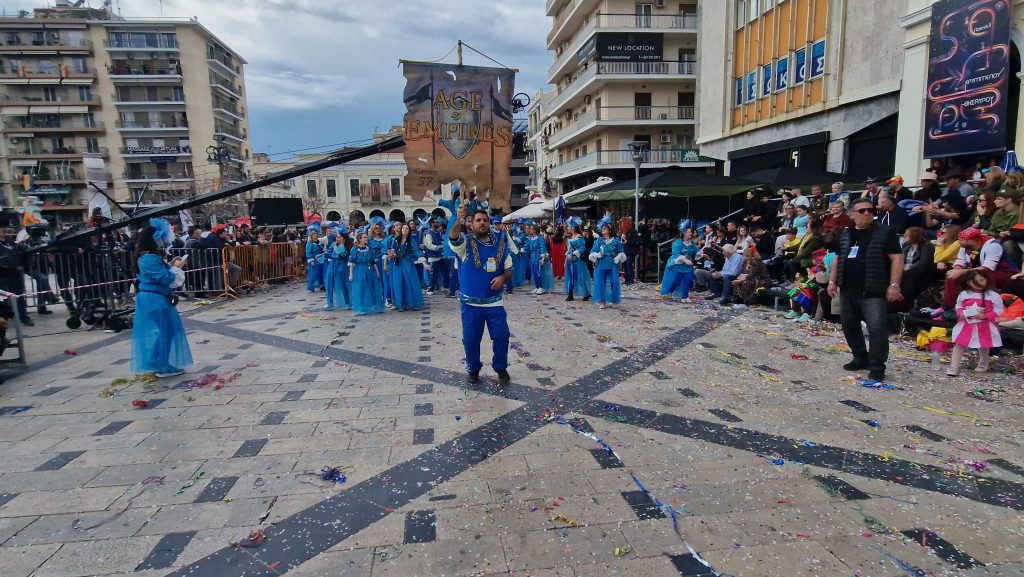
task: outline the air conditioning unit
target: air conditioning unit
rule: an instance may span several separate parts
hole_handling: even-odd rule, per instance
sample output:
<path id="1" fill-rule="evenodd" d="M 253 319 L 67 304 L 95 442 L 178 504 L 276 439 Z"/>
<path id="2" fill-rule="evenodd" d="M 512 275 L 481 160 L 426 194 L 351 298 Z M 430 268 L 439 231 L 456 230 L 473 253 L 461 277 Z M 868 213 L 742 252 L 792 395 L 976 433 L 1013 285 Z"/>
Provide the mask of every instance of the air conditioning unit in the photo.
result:
<path id="1" fill-rule="evenodd" d="M 592 99 L 591 95 L 586 95 L 584 98 L 584 104 L 588 105 L 591 104 Z"/>
<path id="2" fill-rule="evenodd" d="M 662 134 L 660 137 L 660 141 L 661 143 L 670 144 L 672 141 L 672 135 L 670 134 Z"/>
<path id="3" fill-rule="evenodd" d="M 665 0 L 656 0 L 655 5 L 658 8 L 664 8 L 665 6 Z"/>

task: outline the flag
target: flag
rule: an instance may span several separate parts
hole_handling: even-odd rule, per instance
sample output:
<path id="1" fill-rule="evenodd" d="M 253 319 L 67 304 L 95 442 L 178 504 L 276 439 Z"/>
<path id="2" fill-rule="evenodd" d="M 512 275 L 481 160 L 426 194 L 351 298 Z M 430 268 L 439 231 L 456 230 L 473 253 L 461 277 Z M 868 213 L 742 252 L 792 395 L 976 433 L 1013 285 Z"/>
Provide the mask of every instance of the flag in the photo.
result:
<path id="1" fill-rule="evenodd" d="M 408 106 L 430 101 L 432 100 L 432 93 L 433 83 L 429 82 L 413 94 L 404 99 L 404 103 Z"/>
<path id="2" fill-rule="evenodd" d="M 510 110 L 503 107 L 501 101 L 493 95 L 492 91 L 491 96 L 493 114 L 506 121 L 512 122 L 513 118 Z"/>

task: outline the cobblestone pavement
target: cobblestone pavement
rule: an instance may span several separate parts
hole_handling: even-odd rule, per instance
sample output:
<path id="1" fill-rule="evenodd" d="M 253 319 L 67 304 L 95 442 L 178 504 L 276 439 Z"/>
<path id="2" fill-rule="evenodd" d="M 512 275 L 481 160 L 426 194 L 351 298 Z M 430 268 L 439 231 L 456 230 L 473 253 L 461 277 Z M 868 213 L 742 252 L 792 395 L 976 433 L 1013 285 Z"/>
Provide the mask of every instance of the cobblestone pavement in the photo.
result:
<path id="1" fill-rule="evenodd" d="M 348 312 L 324 311 L 320 298 L 291 283 L 259 296 L 193 309 L 186 318 L 198 372 L 156 383 L 125 382 L 129 350 L 126 335 L 83 334 L 30 338 L 31 370 L 0 385 L 0 565 L 3 577 L 147 576 L 413 576 L 654 577 L 711 575 L 713 571 L 742 577 L 779 576 L 1024 575 L 1024 397 L 1018 375 L 941 377 L 920 354 L 901 344 L 892 349 L 891 389 L 864 389 L 839 368 L 847 359 L 836 330 L 789 324 L 767 309 L 734 313 L 703 305 L 659 302 L 650 289 L 628 293 L 622 308 L 600 311 L 590 303 L 564 303 L 559 295 L 516 294 L 508 304 L 513 334 L 511 388 L 464 386 L 456 301 L 434 294 L 423 311 L 355 318 Z M 323 467 L 340 467 L 343 482 L 320 479 Z M 65 341 L 77 344 L 78 356 L 61 355 Z M 52 318 L 34 329 L 40 334 L 60 322 Z"/>

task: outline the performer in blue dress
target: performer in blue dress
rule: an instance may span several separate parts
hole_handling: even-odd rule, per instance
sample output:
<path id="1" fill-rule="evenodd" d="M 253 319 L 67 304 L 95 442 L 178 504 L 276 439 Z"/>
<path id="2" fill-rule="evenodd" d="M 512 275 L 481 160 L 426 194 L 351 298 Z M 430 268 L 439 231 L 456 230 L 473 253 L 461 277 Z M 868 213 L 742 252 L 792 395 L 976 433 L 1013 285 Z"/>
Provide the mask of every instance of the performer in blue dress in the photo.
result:
<path id="1" fill-rule="evenodd" d="M 134 258 L 137 269 L 138 292 L 135 298 L 135 313 L 132 334 L 131 370 L 136 374 L 154 372 L 158 378 L 182 375 L 183 369 L 192 365 L 193 361 L 183 324 L 172 302 L 172 290 L 184 284 L 183 259 L 175 258 L 169 264 L 163 260 L 164 254 L 174 241 L 174 234 L 168 222 L 163 219 L 150 219 L 149 224 L 138 233 Z"/>
<path id="2" fill-rule="evenodd" d="M 448 243 L 459 259 L 461 313 L 462 320 L 463 340 L 466 357 L 467 379 L 472 384 L 478 384 L 482 365 L 480 358 L 480 346 L 485 326 L 492 341 L 492 367 L 498 375 L 499 384 L 505 386 L 512 381 L 507 371 L 510 333 L 504 308 L 502 290 L 505 284 L 511 280 L 514 266 L 505 236 L 496 236 L 490 231 L 487 213 L 481 210 L 473 213 L 469 234 L 462 233 L 466 209 L 459 207 L 458 217 L 448 234 Z"/>
<path id="3" fill-rule="evenodd" d="M 381 264 L 385 250 L 384 245 L 387 238 L 386 224 L 383 218 L 379 217 L 370 217 L 370 226 L 368 230 L 368 248 L 372 251 L 377 263 Z M 381 285 L 382 297 L 386 303 L 385 288 L 382 281 Z"/>
<path id="4" fill-rule="evenodd" d="M 679 223 L 679 234 L 672 244 L 672 252 L 662 280 L 660 295 L 665 299 L 674 296 L 685 301 L 689 301 L 689 294 L 694 278 L 694 264 L 698 250 L 697 244 L 694 240 L 696 233 L 694 229 L 686 226 L 688 221 L 684 220 Z"/>
<path id="5" fill-rule="evenodd" d="M 319 238 L 318 229 L 310 229 L 308 239 L 306 244 L 305 253 L 307 264 L 307 291 L 313 292 L 324 287 L 324 270 L 325 258 L 323 246 L 319 242 Z"/>
<path id="6" fill-rule="evenodd" d="M 599 308 L 604 309 L 609 304 L 617 304 L 621 302 L 621 290 L 619 276 L 620 266 L 626 259 L 623 246 L 609 222 L 603 222 L 600 228 L 600 236 L 596 239 L 589 258 L 594 264 L 594 289 L 593 300 L 600 303 Z"/>
<path id="7" fill-rule="evenodd" d="M 357 315 L 380 313 L 385 309 L 381 286 L 380 261 L 368 244 L 368 234 L 361 230 L 357 233 L 355 245 L 350 252 L 349 261 L 349 281 L 351 289 L 351 303 L 353 312 Z"/>
<path id="8" fill-rule="evenodd" d="M 425 259 L 413 237 L 409 224 L 402 224 L 397 228 L 398 236 L 390 237 L 384 259 L 385 277 L 391 285 L 390 292 L 394 308 L 403 311 L 411 309 L 417 310 L 423 306 L 424 302 L 416 264 L 425 264 Z"/>
<path id="9" fill-rule="evenodd" d="M 589 301 L 593 293 L 590 274 L 586 264 L 586 240 L 582 235 L 582 220 L 578 217 L 568 217 L 566 225 L 570 238 L 566 245 L 566 259 L 564 283 L 563 289 L 567 296 L 565 301 L 573 301 L 577 295 L 584 301 Z"/>
<path id="10" fill-rule="evenodd" d="M 531 293 L 539 295 L 554 289 L 555 284 L 549 255 L 547 239 L 539 233 L 539 226 L 531 222 L 527 226 L 527 237 L 526 246 L 529 254 L 531 269 L 535 290 Z"/>
<path id="11" fill-rule="evenodd" d="M 325 276 L 326 286 L 326 308 L 330 310 L 335 307 L 346 309 L 351 309 L 351 286 L 349 282 L 349 272 L 348 259 L 352 244 L 346 233 L 345 227 L 341 227 L 334 240 L 326 249 L 327 264 Z"/>
<path id="12" fill-rule="evenodd" d="M 390 309 L 394 308 L 393 297 L 393 287 L 391 278 L 392 270 L 383 265 L 393 248 L 401 222 L 388 222 L 385 227 L 386 236 L 382 244 L 382 253 L 380 258 L 380 262 L 382 266 L 382 273 L 381 279 L 383 286 L 383 294 L 386 308 Z"/>
<path id="13" fill-rule="evenodd" d="M 511 236 L 519 251 L 513 256 L 515 267 L 511 283 L 513 287 L 523 286 L 526 282 L 529 270 L 529 255 L 526 249 L 526 236 L 523 218 L 521 219 L 512 227 Z"/>

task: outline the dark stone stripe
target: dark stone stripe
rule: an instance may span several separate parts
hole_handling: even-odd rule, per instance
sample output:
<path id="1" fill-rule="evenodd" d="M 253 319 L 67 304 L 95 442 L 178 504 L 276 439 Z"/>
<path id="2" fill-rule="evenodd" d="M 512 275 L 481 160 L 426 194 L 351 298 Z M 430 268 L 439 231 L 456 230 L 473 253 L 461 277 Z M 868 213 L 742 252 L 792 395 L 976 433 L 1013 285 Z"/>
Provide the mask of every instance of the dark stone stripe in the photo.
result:
<path id="1" fill-rule="evenodd" d="M 727 410 L 723 409 L 715 409 L 708 409 L 708 413 L 709 412 L 724 421 L 733 423 L 742 422 L 744 421 L 739 417 Z"/>
<path id="2" fill-rule="evenodd" d="M 165 569 L 173 566 L 176 561 L 198 531 L 188 531 L 190 532 L 172 533 L 164 535 L 147 556 L 136 568 L 136 572 L 148 570 Z"/>
<path id="3" fill-rule="evenodd" d="M 916 425 L 910 425 L 903 428 L 908 431 L 935 442 L 942 442 L 949 441 L 950 439 L 932 431 Z"/>
<path id="4" fill-rule="evenodd" d="M 413 511 L 407 513 L 405 518 L 404 539 L 404 544 L 433 542 L 436 538 L 436 520 L 434 512 L 430 510 L 424 511 Z"/>
<path id="5" fill-rule="evenodd" d="M 59 453 L 54 457 L 37 467 L 34 471 L 54 471 L 62 468 L 86 452 L 84 451 L 71 451 L 69 452 L 63 452 Z"/>
<path id="6" fill-rule="evenodd" d="M 304 395 L 305 391 L 301 390 L 295 391 L 290 391 L 286 393 L 282 399 L 282 401 L 296 401 L 301 400 L 302 396 Z"/>
<path id="7" fill-rule="evenodd" d="M 576 429 L 583 432 L 588 433 L 594 433 L 595 431 L 591 424 L 586 419 L 582 418 L 576 418 L 568 421 L 571 426 Z"/>
<path id="8" fill-rule="evenodd" d="M 112 435 L 120 431 L 129 425 L 133 423 L 133 421 L 118 421 L 110 423 L 92 435 L 95 436 L 103 436 Z"/>
<path id="9" fill-rule="evenodd" d="M 50 396 L 55 394 L 68 388 L 70 388 L 66 386 L 62 386 L 58 387 L 50 387 L 42 390 L 32 395 L 38 397 Z"/>
<path id="10" fill-rule="evenodd" d="M 416 386 L 415 390 L 416 394 L 429 394 L 433 393 L 433 384 L 421 384 Z"/>
<path id="11" fill-rule="evenodd" d="M 281 411 L 279 412 L 271 412 L 267 413 L 260 423 L 260 425 L 278 425 L 282 423 L 289 413 L 288 411 Z"/>
<path id="12" fill-rule="evenodd" d="M 870 499 L 869 495 L 859 490 L 840 478 L 830 475 L 817 475 L 813 477 L 827 487 L 836 492 L 847 500 L 859 500 Z"/>
<path id="13" fill-rule="evenodd" d="M 18 493 L 0 493 L 0 507 L 6 504 L 18 496 Z"/>
<path id="14" fill-rule="evenodd" d="M 1019 466 L 1004 459 L 998 458 L 988 460 L 987 463 L 1014 474 L 1024 477 L 1024 467 Z"/>
<path id="15" fill-rule="evenodd" d="M 434 428 L 428 428 L 426 429 L 415 429 L 413 436 L 413 445 L 434 444 Z"/>
<path id="16" fill-rule="evenodd" d="M 700 394 L 690 388 L 680 388 L 676 391 L 688 398 L 699 398 Z"/>
<path id="17" fill-rule="evenodd" d="M 703 420 L 680 417 L 632 407 L 616 406 L 615 412 L 609 412 L 603 403 L 594 403 L 579 410 L 585 414 L 600 418 L 624 419 L 628 424 L 749 452 L 764 454 L 778 454 L 787 461 L 796 461 L 832 470 L 885 481 L 938 493 L 963 497 L 975 501 L 1024 511 L 1024 484 L 988 478 L 979 483 L 976 476 L 950 477 L 942 468 L 890 459 L 884 461 L 882 456 L 821 444 L 806 447 L 800 440 L 744 429 Z"/>
<path id="18" fill-rule="evenodd" d="M 318 374 L 303 374 L 297 382 L 304 383 L 315 382 Z"/>
<path id="19" fill-rule="evenodd" d="M 877 412 L 876 409 L 866 405 L 854 400 L 844 400 L 839 402 L 856 410 L 864 413 Z"/>
<path id="20" fill-rule="evenodd" d="M 665 518 L 666 514 L 662 510 L 650 497 L 646 492 L 638 491 L 621 492 L 621 495 L 637 516 L 639 520 L 660 519 Z"/>
<path id="21" fill-rule="evenodd" d="M 446 494 L 428 498 L 428 501 L 433 502 L 452 500 L 456 499 L 458 495 L 452 494 Z"/>
<path id="22" fill-rule="evenodd" d="M 233 456 L 233 458 L 242 457 L 252 457 L 257 456 L 262 449 L 267 443 L 269 439 L 254 439 L 250 440 L 246 440 Z"/>
<path id="23" fill-rule="evenodd" d="M 682 577 L 716 577 L 714 573 L 701 563 L 691 554 L 675 555 L 669 557 L 669 560 Z"/>
<path id="24" fill-rule="evenodd" d="M 429 416 L 434 414 L 434 408 L 432 403 L 424 403 L 420 404 L 416 404 L 414 407 L 414 416 Z"/>
<path id="25" fill-rule="evenodd" d="M 223 501 L 240 477 L 235 476 L 230 477 L 219 477 L 212 479 L 197 497 L 194 502 L 198 503 L 215 502 Z"/>
<path id="26" fill-rule="evenodd" d="M 148 400 L 149 404 L 147 408 L 152 409 L 157 407 L 166 402 L 166 399 L 160 398 L 152 399 Z"/>
<path id="27" fill-rule="evenodd" d="M 622 468 L 623 464 L 619 458 L 614 454 L 602 448 L 597 448 L 589 450 L 594 458 L 601 467 L 603 469 Z"/>
<path id="28" fill-rule="evenodd" d="M 90 372 L 83 373 L 74 378 L 78 379 L 83 379 L 92 378 L 102 374 L 102 371 L 88 371 Z"/>
<path id="29" fill-rule="evenodd" d="M 900 532 L 905 536 L 920 545 L 930 548 L 938 557 L 960 569 L 969 569 L 975 567 L 984 567 L 985 564 L 962 551 L 943 539 L 937 534 L 926 529 L 915 529 Z"/>
<path id="30" fill-rule="evenodd" d="M 670 377 L 665 373 L 661 371 L 651 371 L 650 374 L 658 380 L 670 380 Z"/>

